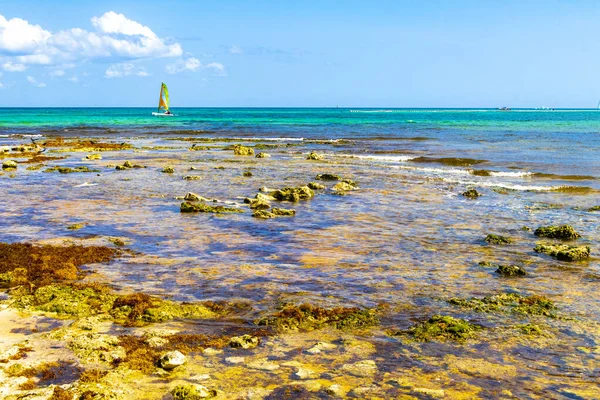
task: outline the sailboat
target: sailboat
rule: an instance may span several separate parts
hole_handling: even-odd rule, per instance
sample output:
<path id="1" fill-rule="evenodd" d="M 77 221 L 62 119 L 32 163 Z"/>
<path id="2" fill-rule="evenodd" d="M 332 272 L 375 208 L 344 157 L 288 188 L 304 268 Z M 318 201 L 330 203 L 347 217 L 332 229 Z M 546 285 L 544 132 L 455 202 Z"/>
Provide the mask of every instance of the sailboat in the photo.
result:
<path id="1" fill-rule="evenodd" d="M 171 112 L 169 108 L 169 94 L 167 86 L 163 81 L 161 87 L 159 101 L 158 105 L 157 112 L 153 112 L 152 115 L 156 116 L 165 117 L 171 117 L 175 115 Z M 161 113 L 161 109 L 165 111 Z"/>

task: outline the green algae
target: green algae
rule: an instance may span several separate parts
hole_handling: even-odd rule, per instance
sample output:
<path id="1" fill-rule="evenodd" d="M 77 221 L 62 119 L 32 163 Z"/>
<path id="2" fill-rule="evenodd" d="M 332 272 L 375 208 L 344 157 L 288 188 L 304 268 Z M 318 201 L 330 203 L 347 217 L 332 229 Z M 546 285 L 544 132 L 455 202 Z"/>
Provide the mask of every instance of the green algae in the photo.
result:
<path id="1" fill-rule="evenodd" d="M 556 312 L 557 308 L 551 300 L 544 296 L 540 295 L 523 296 L 515 293 L 502 293 L 497 295 L 487 296 L 480 298 L 473 297 L 467 299 L 458 297 L 449 299 L 448 303 L 478 312 L 491 313 L 499 312 L 500 313 L 513 313 L 527 315 L 535 315 L 544 316 L 552 318 L 559 318 Z"/>
<path id="2" fill-rule="evenodd" d="M 444 165 L 453 166 L 467 167 L 478 164 L 486 162 L 488 160 L 483 160 L 467 158 L 458 158 L 448 157 L 444 158 L 424 157 L 419 157 L 408 160 L 411 162 L 428 163 L 439 163 Z"/>
<path id="3" fill-rule="evenodd" d="M 100 170 L 94 169 L 90 169 L 86 166 L 82 166 L 74 168 L 57 166 L 56 166 L 45 169 L 43 172 L 48 173 L 57 171 L 62 174 L 77 173 L 89 173 L 100 172 Z"/>
<path id="4" fill-rule="evenodd" d="M 475 199 L 481 196 L 483 196 L 475 189 L 469 189 L 461 194 L 461 195 L 470 199 Z"/>
<path id="5" fill-rule="evenodd" d="M 308 331 L 318 329 L 329 326 L 342 330 L 349 330 L 361 328 L 366 328 L 378 324 L 379 318 L 376 311 L 372 309 L 348 308 L 340 307 L 329 309 L 319 307 L 308 304 L 297 305 L 286 305 L 278 312 L 271 316 L 265 317 L 256 321 L 257 325 L 268 326 L 273 327 L 279 331 L 295 331 L 299 330 Z"/>
<path id="6" fill-rule="evenodd" d="M 279 201 L 286 201 L 297 202 L 301 200 L 306 200 L 310 199 L 314 197 L 314 191 L 307 186 L 302 186 L 300 187 L 288 187 L 271 192 L 270 195 Z"/>
<path id="7" fill-rule="evenodd" d="M 234 154 L 240 156 L 254 156 L 255 153 L 253 148 L 237 144 L 233 146 Z"/>
<path id="8" fill-rule="evenodd" d="M 252 216 L 256 218 L 264 219 L 268 219 L 275 218 L 279 216 L 294 216 L 296 213 L 296 211 L 292 209 L 274 208 L 269 211 L 262 209 L 255 211 Z"/>
<path id="9" fill-rule="evenodd" d="M 496 271 L 494 271 L 498 274 L 505 276 L 524 276 L 528 275 L 524 268 L 520 266 L 514 265 L 499 265 Z"/>
<path id="10" fill-rule="evenodd" d="M 483 329 L 482 327 L 472 324 L 465 320 L 456 318 L 449 316 L 435 315 L 428 320 L 417 324 L 406 330 L 393 333 L 392 336 L 410 336 L 416 341 L 420 342 L 439 341 L 445 341 L 449 340 L 458 342 L 462 342 L 474 337 L 479 330 Z"/>
<path id="11" fill-rule="evenodd" d="M 525 335 L 530 336 L 549 336 L 540 325 L 534 324 L 524 324 L 522 325 L 518 325 L 517 327 L 520 332 Z"/>
<path id="12" fill-rule="evenodd" d="M 318 180 L 334 181 L 338 181 L 342 179 L 339 175 L 335 174 L 325 173 L 323 174 L 318 174 L 315 179 Z"/>
<path id="13" fill-rule="evenodd" d="M 590 253 L 591 251 L 589 246 L 572 246 L 560 244 L 537 244 L 534 249 L 535 252 L 547 254 L 551 256 L 555 257 L 559 260 L 564 261 L 578 261 L 586 259 L 590 257 Z"/>
<path id="14" fill-rule="evenodd" d="M 514 243 L 512 239 L 501 235 L 492 234 L 488 234 L 485 239 L 486 242 L 490 244 L 502 245 Z"/>
<path id="15" fill-rule="evenodd" d="M 537 236 L 557 239 L 568 240 L 573 240 L 582 236 L 574 230 L 573 226 L 566 225 L 562 225 L 560 226 L 552 226 L 540 227 L 535 230 L 534 233 Z"/>
<path id="16" fill-rule="evenodd" d="M 221 206 L 214 206 L 208 205 L 204 203 L 195 204 L 190 202 L 182 202 L 180 208 L 180 212 L 185 213 L 242 213 L 243 210 L 236 208 L 227 207 Z"/>

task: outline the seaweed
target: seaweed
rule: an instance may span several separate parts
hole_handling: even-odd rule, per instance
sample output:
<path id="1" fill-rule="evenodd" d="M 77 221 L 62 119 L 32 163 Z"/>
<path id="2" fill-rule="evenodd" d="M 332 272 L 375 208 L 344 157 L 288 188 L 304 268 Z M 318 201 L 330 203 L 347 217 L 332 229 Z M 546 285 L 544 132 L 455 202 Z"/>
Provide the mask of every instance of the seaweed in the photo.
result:
<path id="1" fill-rule="evenodd" d="M 465 320 L 456 318 L 449 316 L 435 315 L 426 321 L 416 324 L 409 329 L 393 333 L 392 336 L 411 336 L 415 341 L 422 342 L 427 342 L 435 340 L 440 341 L 453 340 L 451 341 L 463 342 L 470 338 L 474 337 L 479 330 L 484 329 L 480 326 L 472 324 Z"/>
<path id="2" fill-rule="evenodd" d="M 238 213 L 242 213 L 243 210 L 236 208 L 227 207 L 221 206 L 213 206 L 202 203 L 196 204 L 191 203 L 186 201 L 181 203 L 180 212 L 185 213 Z"/>
<path id="3" fill-rule="evenodd" d="M 589 246 L 573 246 L 558 244 L 550 244 L 546 245 L 542 244 L 537 244 L 534 249 L 535 252 L 547 254 L 551 256 L 555 257 L 559 260 L 564 261 L 578 261 L 586 259 L 590 257 L 590 251 L 591 251 Z"/>
<path id="4" fill-rule="evenodd" d="M 504 236 L 493 234 L 488 234 L 485 239 L 486 242 L 490 244 L 494 244 L 499 245 L 509 244 L 513 243 L 512 239 Z"/>
<path id="5" fill-rule="evenodd" d="M 498 312 L 503 313 L 513 313 L 527 315 L 538 315 L 553 318 L 559 318 L 556 312 L 557 308 L 551 300 L 542 295 L 523 296 L 515 293 L 502 293 L 497 295 L 487 296 L 480 298 L 473 297 L 468 299 L 455 297 L 448 300 L 448 303 L 479 312 L 490 313 Z"/>
<path id="6" fill-rule="evenodd" d="M 286 305 L 278 312 L 273 315 L 259 319 L 256 323 L 257 325 L 270 326 L 282 331 L 288 331 L 303 330 L 308 331 L 318 329 L 327 326 L 331 326 L 337 329 L 346 330 L 369 327 L 375 325 L 380 321 L 376 311 L 371 309 L 362 309 L 354 307 L 350 308 L 338 307 L 330 309 L 326 309 L 308 304 L 297 305 Z"/>
<path id="7" fill-rule="evenodd" d="M 557 239 L 566 240 L 573 240 L 582 236 L 575 231 L 573 227 L 568 225 L 562 225 L 560 226 L 552 226 L 540 227 L 535 230 L 534 233 L 537 236 Z"/>

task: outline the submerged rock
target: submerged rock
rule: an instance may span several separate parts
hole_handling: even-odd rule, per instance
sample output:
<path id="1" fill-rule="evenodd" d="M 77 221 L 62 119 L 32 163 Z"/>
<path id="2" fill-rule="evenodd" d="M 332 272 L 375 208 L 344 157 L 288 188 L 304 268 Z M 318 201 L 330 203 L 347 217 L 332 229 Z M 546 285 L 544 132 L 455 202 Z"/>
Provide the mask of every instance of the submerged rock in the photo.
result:
<path id="1" fill-rule="evenodd" d="M 350 184 L 342 181 L 343 182 L 338 182 L 332 189 L 332 190 L 340 192 L 347 191 L 355 190 L 356 188 L 356 186 Z"/>
<path id="2" fill-rule="evenodd" d="M 479 198 L 477 197 L 483 196 L 475 189 L 470 189 L 462 193 L 462 196 L 472 199 Z"/>
<path id="3" fill-rule="evenodd" d="M 234 145 L 233 147 L 234 153 L 235 155 L 244 156 L 252 156 L 255 154 L 253 148 L 241 145 Z"/>
<path id="4" fill-rule="evenodd" d="M 100 172 L 100 170 L 92 169 L 90 169 L 86 166 L 82 166 L 74 168 L 66 167 L 55 166 L 55 167 L 48 168 L 42 172 L 50 173 L 48 172 L 53 172 L 57 171 L 62 174 L 75 173 L 87 173 Z"/>
<path id="5" fill-rule="evenodd" d="M 246 177 L 252 177 L 253 175 L 254 174 L 250 171 L 245 171 L 244 173 L 243 171 L 243 176 Z"/>
<path id="6" fill-rule="evenodd" d="M 449 316 L 435 315 L 426 321 L 415 325 L 407 330 L 397 332 L 392 336 L 407 335 L 412 336 L 416 341 L 425 342 L 433 340 L 451 340 L 461 342 L 473 337 L 477 331 L 483 329 L 479 326 L 471 324 L 465 320 L 456 318 Z"/>
<path id="7" fill-rule="evenodd" d="M 17 162 L 10 160 L 6 160 L 8 161 L 4 161 L 2 165 L 2 169 L 17 169 L 18 165 Z"/>
<path id="8" fill-rule="evenodd" d="M 323 160 L 324 158 L 324 156 L 320 154 L 313 151 L 308 155 L 306 159 L 309 160 Z"/>
<path id="9" fill-rule="evenodd" d="M 256 155 L 256 158 L 269 158 L 272 156 L 268 154 L 263 152 L 261 152 Z"/>
<path id="10" fill-rule="evenodd" d="M 291 209 L 274 208 L 270 211 L 262 210 L 258 210 L 253 213 L 253 217 L 257 218 L 266 219 L 274 218 L 280 216 L 294 216 L 296 213 L 296 211 Z"/>
<path id="11" fill-rule="evenodd" d="M 183 180 L 198 180 L 202 179 L 202 177 L 197 175 L 187 175 L 183 177 Z"/>
<path id="12" fill-rule="evenodd" d="M 513 242 L 510 238 L 504 236 L 492 234 L 488 234 L 485 239 L 486 242 L 490 244 L 495 244 L 499 245 L 510 244 Z"/>
<path id="13" fill-rule="evenodd" d="M 166 173 L 174 173 L 175 171 L 174 167 L 170 166 L 165 166 L 161 171 L 161 172 Z"/>
<path id="14" fill-rule="evenodd" d="M 495 272 L 502 275 L 507 276 L 523 276 L 528 275 L 524 268 L 520 266 L 514 265 L 507 265 L 509 266 L 500 265 L 496 271 Z"/>
<path id="15" fill-rule="evenodd" d="M 180 212 L 185 213 L 193 213 L 197 212 L 208 213 L 242 213 L 243 210 L 236 208 L 227 207 L 221 206 L 214 206 L 208 205 L 204 203 L 195 204 L 188 202 L 183 202 L 180 207 Z"/>
<path id="16" fill-rule="evenodd" d="M 163 369 L 170 370 L 182 365 L 186 362 L 186 357 L 181 352 L 177 351 L 171 351 L 161 356 L 157 364 Z"/>
<path id="17" fill-rule="evenodd" d="M 556 307 L 552 301 L 543 295 L 539 295 L 523 296 L 516 293 L 500 293 L 500 294 L 478 298 L 473 297 L 468 299 L 462 298 L 452 298 L 448 300 L 448 303 L 479 312 L 491 313 L 496 312 L 510 312 L 518 314 L 531 315 L 540 315 L 552 318 L 557 318 Z"/>
<path id="18" fill-rule="evenodd" d="M 356 376 L 363 377 L 369 377 L 374 376 L 377 372 L 377 366 L 374 360 L 363 360 L 355 363 L 349 364 L 344 364 L 341 369 L 345 372 L 349 373 Z"/>
<path id="19" fill-rule="evenodd" d="M 232 337 L 229 342 L 229 346 L 233 348 L 237 348 L 248 349 L 256 347 L 260 344 L 260 338 L 258 337 L 246 334 L 247 335 Z"/>
<path id="20" fill-rule="evenodd" d="M 311 182 L 307 185 L 310 189 L 315 190 L 322 190 L 326 188 L 326 186 L 322 184 L 314 182 Z"/>
<path id="21" fill-rule="evenodd" d="M 537 236 L 557 239 L 568 240 L 573 240 L 582 236 L 575 231 L 573 227 L 568 225 L 562 225 L 560 226 L 552 226 L 540 227 L 535 230 L 534 233 Z"/>
<path id="22" fill-rule="evenodd" d="M 300 200 L 306 200 L 311 199 L 314 195 L 314 191 L 307 186 L 303 186 L 301 187 L 288 187 L 271 192 L 270 195 L 274 197 L 277 200 L 282 201 L 286 201 L 297 202 Z"/>
<path id="23" fill-rule="evenodd" d="M 564 261 L 577 261 L 589 258 L 590 256 L 590 251 L 591 251 L 589 246 L 572 246 L 560 244 L 550 244 L 546 245 L 542 244 L 537 244 L 534 249 L 535 252 L 547 254 L 551 256 L 555 257 L 559 260 Z"/>
<path id="24" fill-rule="evenodd" d="M 216 397 L 218 393 L 214 390 L 210 390 L 204 386 L 196 384 L 197 385 L 178 385 L 169 392 L 174 400 L 193 400 Z"/>
<path id="25" fill-rule="evenodd" d="M 590 208 L 586 211 L 591 212 L 600 211 L 600 206 L 594 206 Z"/>
<path id="26" fill-rule="evenodd" d="M 318 174 L 315 179 L 318 180 L 337 181 L 342 179 L 339 175 L 326 173 L 324 174 Z"/>

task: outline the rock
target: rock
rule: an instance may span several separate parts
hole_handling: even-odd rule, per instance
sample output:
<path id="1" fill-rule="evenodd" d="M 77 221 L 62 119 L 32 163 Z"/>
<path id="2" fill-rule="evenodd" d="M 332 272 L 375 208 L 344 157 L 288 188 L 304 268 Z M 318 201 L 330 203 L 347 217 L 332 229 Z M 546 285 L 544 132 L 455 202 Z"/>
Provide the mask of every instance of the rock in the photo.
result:
<path id="1" fill-rule="evenodd" d="M 499 235 L 492 234 L 488 234 L 485 239 L 486 242 L 490 244 L 495 244 L 499 245 L 510 244 L 513 242 L 510 238 Z"/>
<path id="2" fill-rule="evenodd" d="M 479 197 L 482 195 L 475 189 L 470 189 L 462 193 L 462 196 L 464 196 L 470 199 L 474 199 Z"/>
<path id="3" fill-rule="evenodd" d="M 157 336 L 153 336 L 148 338 L 144 341 L 149 347 L 153 348 L 157 348 L 161 347 L 165 345 L 169 342 L 168 340 L 162 337 Z"/>
<path id="4" fill-rule="evenodd" d="M 165 166 L 162 170 L 161 172 L 166 173 L 174 173 L 175 171 L 174 167 L 170 166 Z"/>
<path id="5" fill-rule="evenodd" d="M 355 187 L 345 182 L 338 182 L 332 189 L 332 190 L 337 191 L 350 191 L 355 189 Z"/>
<path id="6" fill-rule="evenodd" d="M 194 400 L 198 399 L 209 398 L 217 396 L 217 391 L 209 389 L 202 385 L 197 384 L 195 385 L 178 385 L 171 390 L 170 394 L 174 400 Z"/>
<path id="7" fill-rule="evenodd" d="M 129 161 L 125 161 L 123 165 L 123 167 L 128 168 L 133 168 L 133 166 L 131 162 Z"/>
<path id="8" fill-rule="evenodd" d="M 277 200 L 282 201 L 287 201 L 296 202 L 300 200 L 306 200 L 311 199 L 314 195 L 314 191 L 307 186 L 303 186 L 301 187 L 287 187 L 279 190 L 275 190 L 269 194 Z"/>
<path id="9" fill-rule="evenodd" d="M 88 362 L 100 362 L 111 363 L 118 359 L 123 359 L 126 355 L 125 349 L 119 345 L 120 343 L 119 339 L 115 336 L 96 333 L 79 334 L 72 338 L 68 343 L 69 348 L 80 358 Z"/>
<path id="10" fill-rule="evenodd" d="M 586 211 L 591 212 L 600 211 L 600 206 L 594 206 L 590 208 Z"/>
<path id="11" fill-rule="evenodd" d="M 550 244 L 550 245 L 539 244 L 535 246 L 534 251 L 540 253 L 544 253 L 557 258 L 558 260 L 565 261 L 577 261 L 589 258 L 590 256 L 590 251 L 591 251 L 589 246 L 573 246 L 558 244 L 554 245 Z"/>
<path id="12" fill-rule="evenodd" d="M 205 198 L 197 194 L 192 192 L 188 192 L 183 199 L 189 201 L 203 201 L 207 202 L 211 201 L 211 199 Z"/>
<path id="13" fill-rule="evenodd" d="M 92 160 L 101 160 L 102 158 L 103 157 L 99 154 L 90 154 L 86 156 L 85 159 Z"/>
<path id="14" fill-rule="evenodd" d="M 265 219 L 276 218 L 274 217 L 281 216 L 294 216 L 296 212 L 295 210 L 290 210 L 279 208 L 272 208 L 271 212 L 264 210 L 258 210 L 254 212 L 252 216 L 256 218 Z"/>
<path id="15" fill-rule="evenodd" d="M 324 389 L 327 394 L 339 397 L 344 397 L 345 392 L 343 390 L 341 386 L 337 384 L 334 384 Z"/>
<path id="16" fill-rule="evenodd" d="M 196 204 L 188 202 L 182 202 L 180 208 L 180 212 L 185 213 L 240 213 L 244 211 L 237 208 L 233 208 L 221 206 L 211 206 L 204 203 Z"/>
<path id="17" fill-rule="evenodd" d="M 256 360 L 251 362 L 247 364 L 248 367 L 254 369 L 268 371 L 274 371 L 280 368 L 280 366 L 276 363 L 265 360 L 267 359 L 263 359 L 261 360 Z"/>
<path id="18" fill-rule="evenodd" d="M 581 235 L 574 230 L 574 228 L 568 225 L 563 225 L 559 226 L 552 226 L 540 227 L 535 230 L 534 233 L 537 236 L 557 239 L 568 240 L 573 240 L 579 238 Z"/>
<path id="19" fill-rule="evenodd" d="M 260 338 L 246 334 L 242 336 L 232 337 L 229 342 L 229 346 L 233 348 L 239 348 L 248 349 L 257 347 L 260 343 Z"/>
<path id="20" fill-rule="evenodd" d="M 308 185 L 309 188 L 315 190 L 322 190 L 326 188 L 325 185 L 323 185 L 319 183 L 314 182 L 310 182 Z"/>
<path id="21" fill-rule="evenodd" d="M 250 199 L 250 208 L 256 210 L 265 210 L 270 208 L 271 206 L 269 202 L 264 200 L 258 199 Z"/>
<path id="22" fill-rule="evenodd" d="M 18 166 L 16 162 L 11 160 L 6 160 L 8 161 L 4 161 L 2 165 L 2 169 L 17 169 L 17 165 Z"/>
<path id="23" fill-rule="evenodd" d="M 256 158 L 269 158 L 272 156 L 268 154 L 263 152 L 261 152 L 256 155 Z"/>
<path id="24" fill-rule="evenodd" d="M 424 395 L 428 397 L 429 398 L 444 398 L 445 394 L 444 390 L 438 389 L 418 388 L 414 388 L 413 387 L 412 392 L 418 395 Z"/>
<path id="25" fill-rule="evenodd" d="M 274 208 L 270 211 L 277 216 L 294 216 L 296 213 L 296 211 L 292 209 Z"/>
<path id="26" fill-rule="evenodd" d="M 198 180 L 203 179 L 199 176 L 195 175 L 187 175 L 183 177 L 183 180 Z"/>
<path id="27" fill-rule="evenodd" d="M 117 170 L 126 170 L 129 168 L 125 168 L 127 167 L 120 165 L 118 165 L 114 168 Z"/>
<path id="28" fill-rule="evenodd" d="M 294 373 L 294 377 L 298 379 L 310 379 L 318 377 L 319 375 L 317 372 L 307 368 L 303 367 L 299 367 L 297 371 L 297 372 Z"/>
<path id="29" fill-rule="evenodd" d="M 182 365 L 186 362 L 186 358 L 181 352 L 177 351 L 171 351 L 161 356 L 157 364 L 162 368 L 166 370 L 170 370 Z"/>
<path id="30" fill-rule="evenodd" d="M 270 201 L 274 201 L 276 200 L 273 196 L 267 195 L 261 193 L 257 193 L 255 197 L 255 199 L 269 202 Z"/>
<path id="31" fill-rule="evenodd" d="M 342 366 L 342 370 L 353 375 L 361 377 L 369 377 L 374 375 L 377 371 L 377 367 L 375 361 L 371 360 L 365 360 L 350 364 L 345 364 Z"/>
<path id="32" fill-rule="evenodd" d="M 199 170 L 201 169 L 193 166 L 189 168 L 191 169 L 190 170 L 194 171 L 195 170 Z"/>
<path id="33" fill-rule="evenodd" d="M 235 155 L 244 156 L 254 156 L 254 149 L 250 147 L 248 147 L 241 145 L 234 145 L 233 149 Z"/>
<path id="34" fill-rule="evenodd" d="M 528 275 L 524 268 L 516 265 L 507 265 L 509 266 L 500 265 L 496 271 L 495 272 L 502 275 L 507 276 L 523 276 Z"/>
<path id="35" fill-rule="evenodd" d="M 307 353 L 314 354 L 319 354 L 323 351 L 333 350 L 334 349 L 338 347 L 336 345 L 324 342 L 317 342 L 316 344 L 307 350 Z"/>
<path id="36" fill-rule="evenodd" d="M 224 360 L 228 363 L 231 364 L 238 364 L 246 362 L 244 357 L 228 357 Z"/>
<path id="37" fill-rule="evenodd" d="M 318 174 L 315 179 L 318 180 L 337 181 L 341 180 L 341 178 L 339 175 L 326 173 L 324 174 Z"/>
<path id="38" fill-rule="evenodd" d="M 204 355 L 210 355 L 208 356 L 222 354 L 223 352 L 223 350 L 221 350 L 209 347 L 209 348 L 204 349 L 203 352 Z"/>
<path id="39" fill-rule="evenodd" d="M 306 159 L 309 160 L 323 160 L 324 158 L 324 156 L 313 151 L 308 155 Z"/>
<path id="40" fill-rule="evenodd" d="M 244 177 L 252 177 L 253 175 L 254 174 L 250 171 L 245 171 L 243 174 Z"/>

